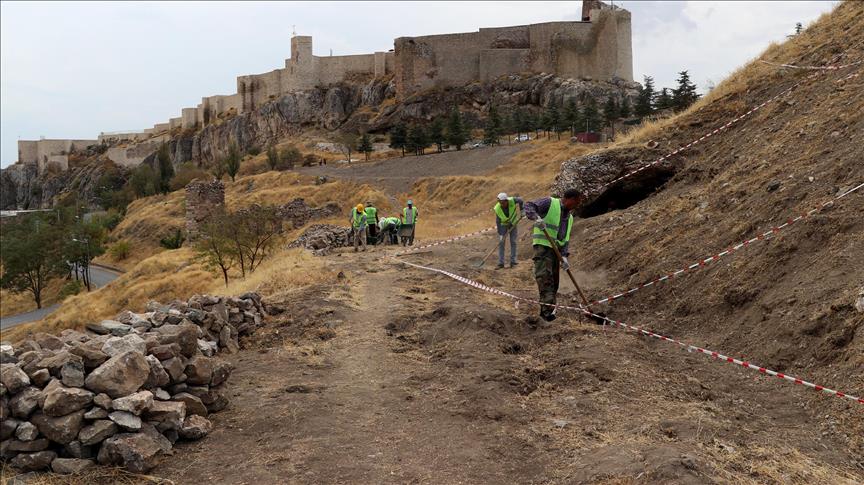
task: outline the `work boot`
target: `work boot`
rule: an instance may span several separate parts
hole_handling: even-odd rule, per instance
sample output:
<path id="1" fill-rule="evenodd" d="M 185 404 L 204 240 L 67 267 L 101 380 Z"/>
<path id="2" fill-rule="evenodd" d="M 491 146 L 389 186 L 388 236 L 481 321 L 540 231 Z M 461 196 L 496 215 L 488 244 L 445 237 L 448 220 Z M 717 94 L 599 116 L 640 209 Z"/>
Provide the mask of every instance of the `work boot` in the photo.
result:
<path id="1" fill-rule="evenodd" d="M 496 266 L 496 270 L 501 269 L 503 269 L 505 267 L 504 264 L 500 263 Z"/>
<path id="2" fill-rule="evenodd" d="M 516 266 L 517 266 L 517 262 L 513 261 L 510 264 L 510 268 L 512 268 Z"/>
<path id="3" fill-rule="evenodd" d="M 541 318 L 542 318 L 547 322 L 551 322 L 555 320 L 557 316 L 553 313 L 549 313 L 545 314 L 541 313 Z"/>

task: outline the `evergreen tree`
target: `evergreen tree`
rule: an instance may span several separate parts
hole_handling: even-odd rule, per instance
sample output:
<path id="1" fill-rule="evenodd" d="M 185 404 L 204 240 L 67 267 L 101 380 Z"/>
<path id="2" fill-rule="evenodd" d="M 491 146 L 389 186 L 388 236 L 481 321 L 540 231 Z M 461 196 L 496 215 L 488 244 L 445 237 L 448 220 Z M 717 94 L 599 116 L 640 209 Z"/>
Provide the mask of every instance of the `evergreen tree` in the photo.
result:
<path id="1" fill-rule="evenodd" d="M 361 137 L 358 147 L 358 151 L 362 152 L 365 156 L 365 160 L 368 161 L 370 153 L 373 151 L 373 146 L 370 138 L 368 134 L 364 132 Z"/>
<path id="2" fill-rule="evenodd" d="M 493 104 L 491 104 L 489 110 L 488 116 L 484 130 L 484 144 L 491 146 L 499 144 L 499 139 L 502 129 L 502 120 L 498 113 L 497 107 Z"/>
<path id="3" fill-rule="evenodd" d="M 408 150 L 413 151 L 417 155 L 423 155 L 426 149 L 430 144 L 428 136 L 422 125 L 412 125 L 408 131 L 406 146 Z"/>
<path id="4" fill-rule="evenodd" d="M 656 99 L 655 105 L 657 110 L 665 110 L 670 108 L 673 106 L 672 97 L 670 93 L 668 88 L 662 88 Z"/>
<path id="5" fill-rule="evenodd" d="M 511 135 L 515 130 L 514 125 L 515 125 L 512 113 L 508 112 L 502 118 L 502 130 L 507 136 L 508 141 L 508 145 L 512 145 L 512 139 Z"/>
<path id="6" fill-rule="evenodd" d="M 635 107 L 635 114 L 640 117 L 644 117 L 650 115 L 654 110 L 654 102 L 656 95 L 654 88 L 654 79 L 650 76 L 644 76 L 644 81 L 643 86 L 640 90 Z"/>
<path id="7" fill-rule="evenodd" d="M 225 168 L 225 172 L 231 177 L 232 182 L 235 181 L 236 176 L 239 172 L 241 164 L 241 159 L 237 145 L 232 143 L 229 147 L 228 154 L 225 158 L 223 163 Z"/>
<path id="8" fill-rule="evenodd" d="M 523 114 L 523 129 L 526 133 L 533 132 L 537 129 L 538 122 L 537 117 L 533 111 L 526 109 Z"/>
<path id="9" fill-rule="evenodd" d="M 522 129 L 525 123 L 524 120 L 524 111 L 519 108 L 515 108 L 513 112 L 512 119 L 512 127 L 518 141 L 521 134 Z"/>
<path id="10" fill-rule="evenodd" d="M 407 136 L 407 129 L 404 123 L 400 122 L 391 128 L 389 133 L 390 141 L 389 147 L 393 149 L 401 149 L 403 158 L 405 154 Z"/>
<path id="11" fill-rule="evenodd" d="M 461 151 L 462 146 L 468 141 L 468 134 L 458 107 L 454 105 L 448 120 L 447 127 L 447 143 L 452 146 L 456 147 L 457 151 Z"/>
<path id="12" fill-rule="evenodd" d="M 622 100 L 621 104 L 619 106 L 619 118 L 629 118 L 632 113 L 631 104 L 630 106 L 629 98 L 625 95 Z"/>
<path id="13" fill-rule="evenodd" d="M 579 110 L 576 102 L 574 98 L 570 98 L 565 106 L 563 114 L 563 123 L 570 131 L 572 136 L 575 134 L 576 124 L 579 118 Z"/>
<path id="14" fill-rule="evenodd" d="M 158 172 L 160 181 L 159 190 L 161 193 L 166 194 L 170 191 L 170 182 L 173 177 L 175 172 L 172 162 L 171 162 L 168 144 L 163 142 L 160 146 L 157 154 Z"/>
<path id="15" fill-rule="evenodd" d="M 606 101 L 604 105 L 603 112 L 603 117 L 604 121 L 607 126 L 613 126 L 615 120 L 617 120 L 619 116 L 619 110 L 616 102 L 613 96 L 609 96 Z"/>
<path id="16" fill-rule="evenodd" d="M 686 109 L 696 101 L 699 97 L 696 91 L 696 85 L 690 80 L 689 72 L 686 70 L 679 72 L 678 85 L 672 92 L 672 103 L 676 111 L 682 111 Z"/>
<path id="17" fill-rule="evenodd" d="M 553 132 L 558 134 L 558 139 L 560 139 L 560 129 L 562 125 L 561 115 L 557 106 L 553 101 L 546 110 L 549 129 Z"/>
<path id="18" fill-rule="evenodd" d="M 585 103 L 583 111 L 583 122 L 585 127 L 585 131 L 590 132 L 598 131 L 600 127 L 601 119 L 595 99 L 589 96 Z"/>
<path id="19" fill-rule="evenodd" d="M 439 153 L 443 152 L 445 141 L 445 125 L 443 117 L 438 116 L 431 124 L 427 133 L 429 143 L 436 145 L 438 154 Z"/>

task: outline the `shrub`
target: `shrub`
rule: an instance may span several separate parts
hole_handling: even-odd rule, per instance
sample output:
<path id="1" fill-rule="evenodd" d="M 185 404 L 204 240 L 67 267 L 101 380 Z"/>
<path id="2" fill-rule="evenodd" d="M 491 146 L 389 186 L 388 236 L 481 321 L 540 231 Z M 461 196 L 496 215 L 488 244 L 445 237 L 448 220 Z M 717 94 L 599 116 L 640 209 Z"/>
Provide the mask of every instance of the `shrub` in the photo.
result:
<path id="1" fill-rule="evenodd" d="M 283 170 L 288 169 L 293 169 L 296 164 L 302 163 L 303 157 L 300 151 L 293 145 L 290 145 L 284 148 L 280 154 L 280 165 L 279 169 Z"/>
<path id="2" fill-rule="evenodd" d="M 61 301 L 70 296 L 76 295 L 81 292 L 83 288 L 83 283 L 79 280 L 73 280 L 65 284 L 61 289 L 59 295 L 59 300 Z"/>
<path id="3" fill-rule="evenodd" d="M 260 147 L 256 146 L 251 146 L 247 151 L 248 154 L 254 157 L 258 155 L 262 152 L 261 151 Z"/>
<path id="4" fill-rule="evenodd" d="M 205 170 L 190 163 L 184 163 L 179 166 L 170 182 L 170 190 L 175 191 L 183 188 L 194 179 L 209 180 L 212 175 Z"/>
<path id="5" fill-rule="evenodd" d="M 114 260 L 119 261 L 124 260 L 129 257 L 130 251 L 130 246 L 128 242 L 121 240 L 112 245 L 109 249 L 109 253 Z"/>
<path id="6" fill-rule="evenodd" d="M 177 249 L 181 248 L 185 239 L 182 233 L 181 229 L 178 228 L 173 235 L 160 239 L 160 245 L 164 248 L 171 250 Z"/>
<path id="7" fill-rule="evenodd" d="M 309 166 L 313 166 L 317 164 L 318 162 L 318 158 L 313 154 L 306 154 L 303 158 L 302 166 L 306 167 Z"/>

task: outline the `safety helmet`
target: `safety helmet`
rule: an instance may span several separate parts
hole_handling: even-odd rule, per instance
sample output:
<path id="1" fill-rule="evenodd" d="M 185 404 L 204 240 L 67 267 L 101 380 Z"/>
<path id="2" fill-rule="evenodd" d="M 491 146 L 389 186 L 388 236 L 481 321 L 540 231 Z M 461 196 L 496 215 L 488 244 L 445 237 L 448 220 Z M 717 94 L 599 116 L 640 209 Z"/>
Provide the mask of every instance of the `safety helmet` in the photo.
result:
<path id="1" fill-rule="evenodd" d="M 508 196 L 506 193 L 502 192 L 498 194 L 497 199 L 500 201 L 504 201 L 508 200 Z"/>
<path id="2" fill-rule="evenodd" d="M 410 198 L 407 202 L 407 205 L 413 205 L 413 202 Z"/>
<path id="3" fill-rule="evenodd" d="M 357 204 L 356 208 L 357 212 L 363 212 L 365 209 L 363 204 Z"/>

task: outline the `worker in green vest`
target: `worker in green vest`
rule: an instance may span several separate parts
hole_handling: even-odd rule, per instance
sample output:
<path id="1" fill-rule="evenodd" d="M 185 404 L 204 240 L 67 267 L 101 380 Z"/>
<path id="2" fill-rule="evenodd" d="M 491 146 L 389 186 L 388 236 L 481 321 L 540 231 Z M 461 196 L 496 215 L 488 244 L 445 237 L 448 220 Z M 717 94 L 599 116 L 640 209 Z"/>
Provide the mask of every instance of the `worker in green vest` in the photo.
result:
<path id="1" fill-rule="evenodd" d="M 540 307 L 540 317 L 549 322 L 556 318 L 555 312 L 556 298 L 559 285 L 559 275 L 560 269 L 568 270 L 570 266 L 567 258 L 569 254 L 568 248 L 573 222 L 573 212 L 584 202 L 584 195 L 576 189 L 567 189 L 562 198 L 548 197 L 525 203 L 525 216 L 535 222 L 532 237 L 534 253 L 534 276 L 538 286 L 540 302 L 545 304 Z M 544 228 L 557 245 L 562 256 L 560 264 L 550 242 L 544 233 Z"/>
<path id="2" fill-rule="evenodd" d="M 366 251 L 367 247 L 366 235 L 367 225 L 367 217 L 365 212 L 365 208 L 363 204 L 358 204 L 352 211 L 349 220 L 352 229 L 354 240 L 354 252 L 358 252 L 358 247 L 361 243 L 364 251 Z"/>
<path id="3" fill-rule="evenodd" d="M 377 244 L 378 232 L 378 217 L 377 208 L 374 207 L 372 201 L 367 201 L 365 208 L 367 227 L 367 237 L 373 244 Z"/>
<path id="4" fill-rule="evenodd" d="M 403 246 L 409 245 L 413 245 L 414 237 L 416 229 L 416 223 L 420 212 L 413 206 L 413 201 L 409 199 L 407 202 L 407 207 L 403 208 L 399 233 L 401 242 Z"/>
<path id="5" fill-rule="evenodd" d="M 378 227 L 383 238 L 383 240 L 392 245 L 398 245 L 398 230 L 401 224 L 399 217 L 386 217 L 379 220 Z"/>
<path id="6" fill-rule="evenodd" d="M 518 235 L 516 226 L 520 218 L 520 214 L 524 207 L 524 202 L 522 198 L 518 197 L 510 197 L 503 192 L 498 194 L 497 199 L 498 201 L 494 207 L 493 210 L 496 215 L 496 223 L 498 238 L 498 262 L 497 269 L 504 269 L 504 260 L 506 239 L 509 233 L 510 247 L 510 268 L 516 266 L 517 243 Z"/>

